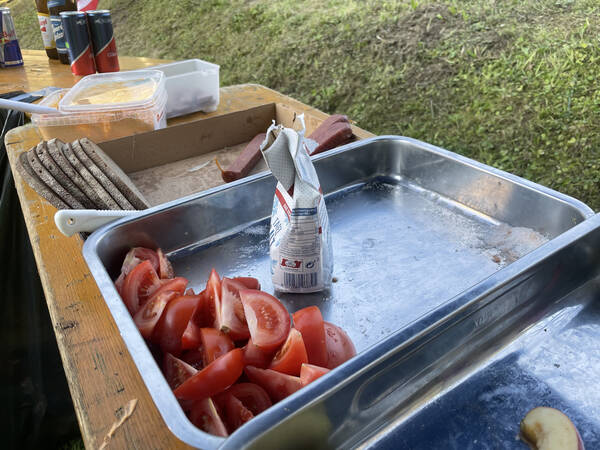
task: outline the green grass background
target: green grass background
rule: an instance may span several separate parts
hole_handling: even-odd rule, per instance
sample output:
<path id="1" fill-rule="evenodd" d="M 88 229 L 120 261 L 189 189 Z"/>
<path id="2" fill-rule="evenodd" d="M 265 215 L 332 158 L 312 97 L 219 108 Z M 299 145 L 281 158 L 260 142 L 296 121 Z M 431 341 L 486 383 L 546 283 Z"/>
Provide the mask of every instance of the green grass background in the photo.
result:
<path id="1" fill-rule="evenodd" d="M 346 113 L 360 126 L 377 134 L 401 134 L 432 143 L 569 194 L 600 211 L 600 94 L 598 88 L 600 53 L 600 3 L 596 0 L 451 0 L 436 2 L 420 0 L 331 0 L 250 0 L 158 1 L 101 0 L 99 5 L 112 11 L 119 54 L 177 59 L 198 58 L 221 64 L 221 85 L 252 82 L 265 85 L 326 111 Z M 32 0 L 3 1 L 11 7 L 22 48 L 42 48 Z"/>

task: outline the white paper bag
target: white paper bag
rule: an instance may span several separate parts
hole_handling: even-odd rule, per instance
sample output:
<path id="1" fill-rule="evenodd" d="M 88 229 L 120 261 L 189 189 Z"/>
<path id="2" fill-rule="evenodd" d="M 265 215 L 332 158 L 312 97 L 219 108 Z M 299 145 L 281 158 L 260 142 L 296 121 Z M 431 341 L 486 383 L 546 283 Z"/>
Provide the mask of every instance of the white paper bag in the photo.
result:
<path id="1" fill-rule="evenodd" d="M 272 281 L 276 290 L 284 292 L 306 293 L 319 291 L 328 288 L 331 284 L 333 265 L 331 238 L 327 211 L 317 175 L 309 155 L 316 143 L 304 137 L 305 129 L 304 116 L 296 116 L 303 129 L 299 131 L 273 124 L 267 131 L 267 137 L 261 146 L 261 150 L 268 166 L 278 181 L 275 193 L 271 218 L 270 235 L 270 249 Z"/>

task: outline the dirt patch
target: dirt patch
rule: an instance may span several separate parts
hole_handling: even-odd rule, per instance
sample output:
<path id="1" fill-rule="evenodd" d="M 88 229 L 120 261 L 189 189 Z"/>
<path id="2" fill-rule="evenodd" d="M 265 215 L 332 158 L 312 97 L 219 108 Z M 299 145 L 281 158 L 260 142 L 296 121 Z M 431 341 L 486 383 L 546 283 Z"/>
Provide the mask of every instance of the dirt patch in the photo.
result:
<path id="1" fill-rule="evenodd" d="M 375 37 L 376 43 L 383 46 L 390 52 L 399 55 L 404 59 L 415 57 L 423 48 L 428 49 L 434 48 L 449 34 L 461 26 L 462 19 L 450 13 L 447 7 L 443 5 L 428 5 L 416 9 L 412 12 L 401 17 L 398 21 L 383 28 L 378 29 Z"/>

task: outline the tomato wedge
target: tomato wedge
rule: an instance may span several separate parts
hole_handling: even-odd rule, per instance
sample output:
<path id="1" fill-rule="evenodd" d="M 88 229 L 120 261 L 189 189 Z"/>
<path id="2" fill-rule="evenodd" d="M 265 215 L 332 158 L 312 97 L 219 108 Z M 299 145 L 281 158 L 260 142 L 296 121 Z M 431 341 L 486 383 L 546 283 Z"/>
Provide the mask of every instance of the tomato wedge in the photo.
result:
<path id="1" fill-rule="evenodd" d="M 243 405 L 251 411 L 253 415 L 257 415 L 271 406 L 273 405 L 266 391 L 258 385 L 253 383 L 237 383 L 228 388 L 225 392 L 235 397 L 242 402 Z"/>
<path id="2" fill-rule="evenodd" d="M 275 353 L 275 350 L 266 351 L 256 346 L 250 337 L 247 343 L 243 348 L 244 356 L 244 364 L 254 366 L 259 368 L 264 369 L 268 368 L 272 360 Z"/>
<path id="3" fill-rule="evenodd" d="M 244 309 L 239 296 L 239 291 L 246 289 L 245 285 L 237 281 L 227 278 L 223 278 L 221 286 L 220 314 L 217 314 L 218 322 L 216 328 L 226 333 L 234 340 L 239 340 L 248 339 L 250 335 L 245 316 Z"/>
<path id="4" fill-rule="evenodd" d="M 123 300 L 131 315 L 135 315 L 141 306 L 161 285 L 160 280 L 154 269 L 149 261 L 143 261 L 134 268 L 125 278 L 121 292 Z"/>
<path id="5" fill-rule="evenodd" d="M 234 431 L 245 423 L 252 419 L 254 416 L 250 410 L 245 407 L 241 401 L 234 396 L 229 394 L 225 398 L 224 404 L 226 413 L 228 427 L 230 432 Z"/>
<path id="6" fill-rule="evenodd" d="M 330 371 L 330 369 L 324 368 L 309 364 L 302 364 L 300 372 L 300 378 L 303 386 L 305 386 L 319 378 L 324 375 Z"/>
<path id="7" fill-rule="evenodd" d="M 261 369 L 251 366 L 246 366 L 244 369 L 245 374 L 251 382 L 260 385 L 268 394 L 273 402 L 277 402 L 292 394 L 301 388 L 302 384 L 299 377 L 292 376 L 268 369 Z"/>
<path id="8" fill-rule="evenodd" d="M 176 292 L 168 291 L 159 294 L 158 296 L 153 296 L 151 300 L 146 302 L 137 312 L 134 317 L 134 321 L 139 331 L 145 339 L 150 339 L 155 328 L 168 304 L 178 295 Z"/>
<path id="9" fill-rule="evenodd" d="M 317 306 L 309 306 L 298 311 L 292 314 L 294 327 L 299 330 L 302 335 L 308 358 L 308 363 L 323 367 L 327 366 L 328 356 L 325 337 L 324 322 L 321 312 Z"/>
<path id="10" fill-rule="evenodd" d="M 181 277 L 176 277 L 171 279 L 160 279 L 160 287 L 154 292 L 152 296 L 155 296 L 161 292 L 170 291 L 178 292 L 177 293 L 182 296 L 188 283 L 188 279 Z"/>
<path id="11" fill-rule="evenodd" d="M 219 329 L 220 327 L 219 325 L 221 320 L 220 316 L 221 306 L 221 280 L 218 274 L 215 269 L 212 269 L 206 286 L 206 294 L 209 299 L 209 310 L 214 319 L 213 327 Z"/>
<path id="12" fill-rule="evenodd" d="M 182 337 L 182 349 L 194 349 L 201 345 L 200 329 L 206 327 L 212 327 L 215 321 L 212 305 L 206 289 L 199 294 L 200 298 L 185 330 Z"/>
<path id="13" fill-rule="evenodd" d="M 197 370 L 203 369 L 204 365 L 204 352 L 201 347 L 195 350 L 186 350 L 180 355 L 180 359 L 182 360 Z"/>
<path id="14" fill-rule="evenodd" d="M 251 277 L 234 277 L 233 280 L 240 283 L 245 286 L 245 288 L 249 289 L 260 290 L 260 283 L 258 279 Z"/>
<path id="15" fill-rule="evenodd" d="M 180 385 L 174 392 L 175 396 L 179 399 L 186 400 L 198 400 L 212 396 L 219 393 L 234 383 L 240 376 L 243 370 L 243 354 L 241 349 L 236 348 L 217 359 Z"/>
<path id="16" fill-rule="evenodd" d="M 289 333 L 290 327 L 290 317 L 288 312 L 284 305 L 276 298 L 264 292 L 255 290 L 240 290 L 240 297 L 242 302 L 247 323 L 253 343 L 260 348 L 266 351 L 273 350 L 280 346 L 285 340 Z"/>
<path id="17" fill-rule="evenodd" d="M 232 350 L 234 347 L 233 341 L 224 333 L 213 328 L 201 328 L 200 331 L 202 345 L 204 352 L 204 362 L 205 366 L 209 364 L 221 356 Z"/>
<path id="18" fill-rule="evenodd" d="M 190 412 L 190 420 L 195 426 L 208 433 L 218 436 L 227 437 L 228 433 L 222 420 L 217 411 L 213 402 L 210 398 L 206 398 L 194 402 Z"/>
<path id="19" fill-rule="evenodd" d="M 174 277 L 174 271 L 172 265 L 163 252 L 159 247 L 156 252 L 158 260 L 158 267 L 157 271 L 160 278 L 163 279 L 169 279 Z"/>
<path id="20" fill-rule="evenodd" d="M 165 353 L 163 360 L 163 373 L 171 389 L 175 389 L 185 381 L 196 373 L 198 373 L 196 369 L 185 362 L 175 357 L 169 353 Z"/>
<path id="21" fill-rule="evenodd" d="M 152 336 L 152 340 L 160 345 L 162 350 L 176 355 L 180 355 L 182 348 L 181 343 L 183 334 L 189 322 L 191 316 L 196 306 L 200 299 L 200 296 L 181 296 L 181 295 L 169 302 L 156 326 Z"/>
<path id="22" fill-rule="evenodd" d="M 356 351 L 354 345 L 351 340 L 345 332 L 345 331 L 335 325 L 328 322 L 324 322 L 328 355 L 328 364 L 325 366 L 330 369 L 337 367 L 356 355 Z"/>
<path id="23" fill-rule="evenodd" d="M 294 328 L 291 328 L 288 336 L 284 344 L 275 355 L 271 363 L 269 368 L 276 371 L 290 375 L 298 376 L 300 373 L 301 367 L 304 363 L 308 363 L 307 351 L 306 350 L 301 333 Z"/>

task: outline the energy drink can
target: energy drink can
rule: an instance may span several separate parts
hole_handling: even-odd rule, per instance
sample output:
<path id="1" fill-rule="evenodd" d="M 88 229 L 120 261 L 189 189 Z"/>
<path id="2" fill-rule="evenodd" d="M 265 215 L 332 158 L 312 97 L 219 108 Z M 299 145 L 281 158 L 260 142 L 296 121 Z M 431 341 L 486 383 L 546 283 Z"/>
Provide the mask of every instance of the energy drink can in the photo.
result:
<path id="1" fill-rule="evenodd" d="M 72 73 L 76 75 L 87 75 L 96 73 L 96 69 L 93 56 L 87 21 L 85 13 L 76 11 L 69 11 L 67 12 L 60 12 L 61 21 L 65 36 L 66 46 L 69 56 Z"/>
<path id="2" fill-rule="evenodd" d="M 24 65 L 21 52 L 17 38 L 13 20 L 9 8 L 5 7 L 0 7 L 0 67 L 4 68 Z"/>
<path id="3" fill-rule="evenodd" d="M 111 16 L 109 10 L 96 10 L 92 11 L 87 11 L 88 21 L 94 54 L 95 61 L 98 72 L 116 72 L 120 70 L 116 45 L 115 41 Z"/>

